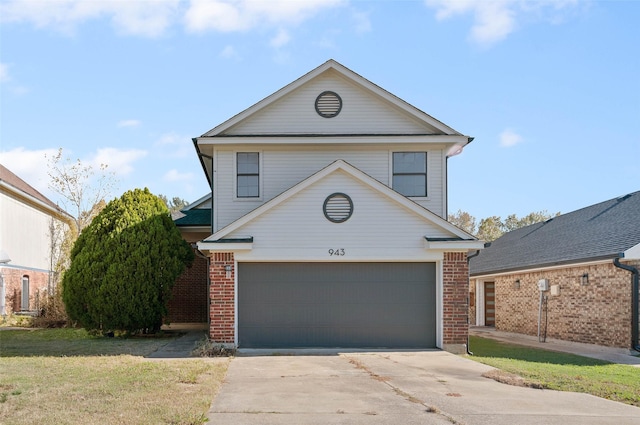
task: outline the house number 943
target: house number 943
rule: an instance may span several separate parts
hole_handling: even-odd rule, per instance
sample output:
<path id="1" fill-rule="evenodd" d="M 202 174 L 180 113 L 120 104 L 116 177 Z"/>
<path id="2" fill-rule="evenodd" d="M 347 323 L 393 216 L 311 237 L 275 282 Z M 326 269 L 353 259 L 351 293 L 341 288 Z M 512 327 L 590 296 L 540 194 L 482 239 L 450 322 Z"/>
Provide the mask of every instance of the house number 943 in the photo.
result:
<path id="1" fill-rule="evenodd" d="M 329 249 L 328 252 L 329 256 L 345 256 L 346 254 L 345 249 L 343 248 L 340 248 L 336 249 Z"/>

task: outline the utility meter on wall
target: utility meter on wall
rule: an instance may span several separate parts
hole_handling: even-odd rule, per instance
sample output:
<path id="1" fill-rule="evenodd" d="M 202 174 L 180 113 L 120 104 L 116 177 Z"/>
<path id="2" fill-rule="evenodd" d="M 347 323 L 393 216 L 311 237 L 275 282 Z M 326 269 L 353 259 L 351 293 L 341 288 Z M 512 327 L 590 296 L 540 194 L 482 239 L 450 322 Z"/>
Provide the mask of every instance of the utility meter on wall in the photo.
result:
<path id="1" fill-rule="evenodd" d="M 548 291 L 549 289 L 549 283 L 548 279 L 540 279 L 538 282 L 538 287 L 540 291 Z"/>

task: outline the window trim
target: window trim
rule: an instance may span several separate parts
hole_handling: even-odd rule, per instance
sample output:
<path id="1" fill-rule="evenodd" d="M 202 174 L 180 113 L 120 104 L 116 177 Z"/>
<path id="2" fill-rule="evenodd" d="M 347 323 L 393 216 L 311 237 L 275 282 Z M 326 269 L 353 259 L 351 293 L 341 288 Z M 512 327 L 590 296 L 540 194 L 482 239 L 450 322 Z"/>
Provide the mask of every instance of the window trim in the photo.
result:
<path id="1" fill-rule="evenodd" d="M 236 201 L 240 201 L 244 202 L 249 201 L 263 201 L 263 154 L 261 150 L 239 150 L 233 152 L 233 173 L 234 177 L 233 198 Z M 258 197 L 238 196 L 238 153 L 254 153 L 258 154 Z"/>
<path id="2" fill-rule="evenodd" d="M 395 191 L 408 198 L 415 200 L 428 200 L 430 191 L 429 188 L 429 168 L 429 152 L 425 150 L 399 150 L 397 151 L 390 151 L 389 160 L 389 186 Z M 394 153 L 425 153 L 425 173 L 394 173 Z M 421 175 L 424 174 L 425 180 L 425 195 L 411 196 L 405 195 L 400 192 L 394 188 L 393 184 L 394 180 L 394 176 L 399 175 Z"/>
<path id="3" fill-rule="evenodd" d="M 21 302 L 20 307 L 21 311 L 30 311 L 30 295 L 31 290 L 30 285 L 30 279 L 28 275 L 23 275 L 21 278 Z M 26 306 L 24 305 L 26 300 Z M 24 290 L 26 286 L 26 291 Z"/>

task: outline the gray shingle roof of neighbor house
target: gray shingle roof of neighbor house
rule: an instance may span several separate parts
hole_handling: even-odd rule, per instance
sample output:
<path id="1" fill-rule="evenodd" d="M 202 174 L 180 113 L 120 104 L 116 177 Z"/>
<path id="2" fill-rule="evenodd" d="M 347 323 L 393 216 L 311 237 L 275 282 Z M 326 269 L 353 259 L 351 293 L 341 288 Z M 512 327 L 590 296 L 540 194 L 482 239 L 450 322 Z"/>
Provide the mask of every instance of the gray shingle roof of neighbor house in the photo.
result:
<path id="1" fill-rule="evenodd" d="M 182 216 L 178 218 L 174 219 L 175 225 L 179 227 L 200 226 L 211 226 L 211 209 L 193 209 L 191 210 L 185 210 L 181 211 Z"/>
<path id="2" fill-rule="evenodd" d="M 640 191 L 638 191 L 552 218 L 548 221 L 535 224 L 506 233 L 470 260 L 470 274 L 474 276 L 580 262 L 598 260 L 618 257 L 620 253 L 640 244 Z"/>

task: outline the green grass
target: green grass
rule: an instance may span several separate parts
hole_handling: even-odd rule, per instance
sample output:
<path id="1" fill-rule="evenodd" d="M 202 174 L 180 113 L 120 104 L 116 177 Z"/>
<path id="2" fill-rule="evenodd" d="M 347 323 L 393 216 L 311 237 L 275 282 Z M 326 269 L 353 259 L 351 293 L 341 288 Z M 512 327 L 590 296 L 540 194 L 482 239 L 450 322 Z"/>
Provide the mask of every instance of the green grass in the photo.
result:
<path id="1" fill-rule="evenodd" d="M 0 418 L 0 423 L 23 424 L 77 424 L 98 423 L 106 425 L 153 424 L 194 425 L 206 422 L 206 413 L 223 380 L 229 359 L 209 359 L 149 360 L 143 357 L 168 342 L 168 338 L 116 338 L 94 337 L 80 329 L 46 329 L 42 330 L 0 331 Z"/>
<path id="2" fill-rule="evenodd" d="M 471 336 L 470 341 L 470 348 L 474 355 L 470 359 L 483 363 L 522 377 L 528 385 L 557 390 L 587 393 L 600 397 L 633 405 L 640 407 L 640 368 L 626 365 L 613 364 L 605 361 L 576 355 L 502 343 L 494 340 Z"/>
<path id="3" fill-rule="evenodd" d="M 86 356 L 99 355 L 97 356 L 127 354 L 137 356 L 146 356 L 169 342 L 179 334 L 164 334 L 162 338 L 142 337 L 118 338 L 109 338 L 101 336 L 93 336 L 83 329 L 61 328 L 59 329 L 30 329 L 5 331 L 0 331 L 0 357 L 23 356 Z"/>

